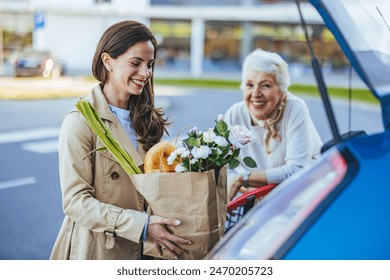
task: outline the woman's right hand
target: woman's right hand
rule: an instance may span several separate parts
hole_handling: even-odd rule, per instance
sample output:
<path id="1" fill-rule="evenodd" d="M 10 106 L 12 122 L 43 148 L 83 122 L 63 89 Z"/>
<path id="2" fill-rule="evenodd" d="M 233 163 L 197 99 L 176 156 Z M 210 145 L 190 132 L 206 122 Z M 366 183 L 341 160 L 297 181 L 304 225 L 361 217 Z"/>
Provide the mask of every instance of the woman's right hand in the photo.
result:
<path id="1" fill-rule="evenodd" d="M 187 245 L 191 245 L 192 243 L 190 240 L 184 239 L 171 233 L 167 230 L 166 225 L 171 225 L 176 226 L 180 225 L 180 221 L 176 219 L 166 218 L 161 217 L 152 215 L 149 220 L 149 225 L 147 235 L 147 239 L 154 243 L 159 254 L 162 255 L 162 250 L 166 250 L 171 253 L 173 258 L 177 259 L 180 254 L 187 253 L 187 251 L 179 246 L 182 244 Z"/>

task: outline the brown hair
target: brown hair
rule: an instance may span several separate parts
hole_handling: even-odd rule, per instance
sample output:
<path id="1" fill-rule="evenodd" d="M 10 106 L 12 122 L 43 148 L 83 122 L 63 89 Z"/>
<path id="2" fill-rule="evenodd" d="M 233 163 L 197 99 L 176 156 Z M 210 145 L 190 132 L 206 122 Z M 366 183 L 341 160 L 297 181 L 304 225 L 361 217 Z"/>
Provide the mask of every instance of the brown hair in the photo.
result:
<path id="1" fill-rule="evenodd" d="M 102 88 L 108 80 L 108 70 L 104 66 L 101 57 L 102 53 L 108 53 L 114 60 L 125 52 L 131 47 L 140 42 L 150 41 L 154 47 L 154 58 L 156 58 L 157 46 L 156 40 L 151 31 L 144 24 L 134 21 L 127 20 L 112 25 L 104 32 L 97 46 L 92 62 L 92 72 L 94 77 L 101 83 Z M 129 101 L 130 117 L 132 121 L 135 131 L 139 137 L 139 141 L 143 146 L 144 151 L 148 151 L 152 146 L 160 141 L 163 136 L 164 132 L 168 134 L 166 126 L 170 124 L 163 116 L 164 114 L 161 108 L 155 108 L 154 103 L 154 91 L 153 74 L 140 95 L 131 95 Z M 151 69 L 154 71 L 154 64 Z"/>

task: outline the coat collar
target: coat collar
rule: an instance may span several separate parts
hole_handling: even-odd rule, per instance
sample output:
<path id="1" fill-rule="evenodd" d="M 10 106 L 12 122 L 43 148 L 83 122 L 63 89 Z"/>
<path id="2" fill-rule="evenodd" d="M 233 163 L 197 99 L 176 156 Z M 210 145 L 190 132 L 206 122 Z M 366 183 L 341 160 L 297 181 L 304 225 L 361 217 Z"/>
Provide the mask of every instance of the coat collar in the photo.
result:
<path id="1" fill-rule="evenodd" d="M 126 133 L 119 122 L 115 116 L 112 112 L 106 100 L 101 88 L 100 84 L 92 88 L 91 92 L 85 97 L 85 101 L 86 99 L 98 113 L 102 120 L 108 123 L 108 127 L 115 138 L 123 147 L 130 155 L 138 166 L 142 166 L 145 153 L 142 148 L 141 144 L 138 145 L 138 151 L 129 139 Z"/>

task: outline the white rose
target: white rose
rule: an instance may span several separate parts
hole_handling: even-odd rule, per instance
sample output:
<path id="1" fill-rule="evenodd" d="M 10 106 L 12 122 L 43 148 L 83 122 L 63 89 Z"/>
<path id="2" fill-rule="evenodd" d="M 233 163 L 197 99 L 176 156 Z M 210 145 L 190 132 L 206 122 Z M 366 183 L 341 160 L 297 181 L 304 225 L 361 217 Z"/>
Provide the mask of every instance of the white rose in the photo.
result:
<path id="1" fill-rule="evenodd" d="M 177 154 L 174 150 L 174 153 L 173 151 L 167 159 L 167 161 L 168 165 L 172 165 L 174 161 L 175 161 L 177 157 Z"/>
<path id="2" fill-rule="evenodd" d="M 175 170 L 177 173 L 181 172 L 185 172 L 186 171 L 184 167 L 180 164 L 178 164 L 177 166 L 176 164 Z"/>
<path id="3" fill-rule="evenodd" d="M 220 114 L 218 114 L 217 121 L 221 121 L 222 120 L 223 122 L 224 118 L 224 115 Z"/>
<path id="4" fill-rule="evenodd" d="M 186 149 L 183 153 L 182 152 L 180 156 L 182 157 L 180 158 L 186 158 L 190 155 L 190 151 Z"/>
<path id="5" fill-rule="evenodd" d="M 177 149 L 176 148 L 175 152 L 177 155 L 181 155 L 187 150 L 186 147 L 181 147 Z"/>
<path id="6" fill-rule="evenodd" d="M 214 140 L 216 144 L 223 147 L 229 144 L 227 140 L 225 140 L 227 139 L 221 136 L 216 136 L 215 140 Z"/>
<path id="7" fill-rule="evenodd" d="M 191 153 L 195 159 L 200 159 L 198 158 L 206 159 L 212 152 L 210 148 L 210 147 L 203 145 L 199 147 L 193 147 Z"/>
<path id="8" fill-rule="evenodd" d="M 254 141 L 254 139 L 252 133 L 249 129 L 244 126 L 236 125 L 235 125 L 231 127 L 229 136 L 229 140 L 233 145 L 241 148 L 244 145 Z"/>
<path id="9" fill-rule="evenodd" d="M 207 131 L 203 133 L 203 138 L 204 142 L 209 143 L 215 142 L 214 141 L 217 136 L 213 131 L 214 130 L 210 129 L 208 130 Z"/>

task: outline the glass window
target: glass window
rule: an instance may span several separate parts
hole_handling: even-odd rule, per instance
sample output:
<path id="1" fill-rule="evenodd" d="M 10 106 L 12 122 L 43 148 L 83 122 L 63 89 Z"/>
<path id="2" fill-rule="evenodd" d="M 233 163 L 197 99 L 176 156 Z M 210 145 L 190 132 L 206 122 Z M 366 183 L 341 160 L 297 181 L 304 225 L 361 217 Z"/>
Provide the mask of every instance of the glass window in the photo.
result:
<path id="1" fill-rule="evenodd" d="M 170 20 L 166 20 L 152 19 L 150 26 L 157 40 L 159 45 L 158 55 L 156 63 L 156 67 L 161 69 L 188 70 L 190 69 L 190 57 L 191 23 L 190 21 Z"/>
<path id="2" fill-rule="evenodd" d="M 242 34 L 242 25 L 240 22 L 210 21 L 206 23 L 205 38 L 204 55 L 205 59 L 204 68 L 205 71 L 221 71 L 219 70 L 228 71 L 238 71 L 240 68 L 240 53 Z"/>
<path id="3" fill-rule="evenodd" d="M 365 74 L 374 90 L 379 94 L 388 94 L 390 87 L 389 79 L 390 73 L 390 2 L 375 0 L 370 1 L 358 0 L 348 0 L 338 3 L 331 1 L 324 1 L 325 7 L 332 17 L 349 47 L 361 65 L 356 65 Z"/>

